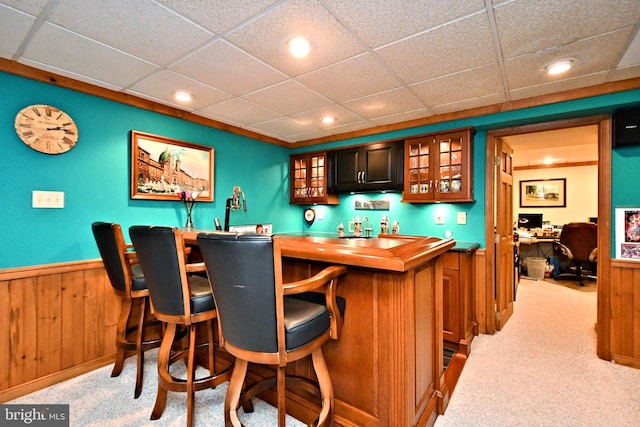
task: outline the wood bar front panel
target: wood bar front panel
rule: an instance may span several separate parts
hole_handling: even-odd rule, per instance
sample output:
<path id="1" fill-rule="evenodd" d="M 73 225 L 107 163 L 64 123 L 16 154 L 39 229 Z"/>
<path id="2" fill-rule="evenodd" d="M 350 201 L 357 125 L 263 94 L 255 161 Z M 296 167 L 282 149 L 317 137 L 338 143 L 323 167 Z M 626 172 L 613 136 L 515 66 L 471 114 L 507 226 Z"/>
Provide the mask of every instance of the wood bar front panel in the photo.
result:
<path id="1" fill-rule="evenodd" d="M 384 426 L 407 426 L 432 424 L 437 416 L 439 391 L 442 387 L 440 376 L 442 369 L 442 353 L 441 311 L 436 308 L 437 301 L 441 301 L 441 287 L 437 286 L 435 259 L 417 268 L 403 273 L 376 270 L 348 266 L 347 274 L 339 279 L 338 294 L 347 300 L 344 324 L 339 341 L 329 341 L 323 349 L 333 384 L 336 401 L 336 424 L 341 425 Z M 323 268 L 327 264 L 286 258 L 284 270 L 285 281 L 301 279 Z M 309 365 L 303 360 L 293 371 L 304 376 Z"/>

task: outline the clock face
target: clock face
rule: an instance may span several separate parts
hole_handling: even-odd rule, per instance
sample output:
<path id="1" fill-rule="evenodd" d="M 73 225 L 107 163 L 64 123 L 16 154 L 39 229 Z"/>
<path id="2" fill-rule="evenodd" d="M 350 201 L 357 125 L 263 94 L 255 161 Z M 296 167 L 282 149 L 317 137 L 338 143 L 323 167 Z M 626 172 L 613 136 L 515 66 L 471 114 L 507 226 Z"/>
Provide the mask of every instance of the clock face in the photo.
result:
<path id="1" fill-rule="evenodd" d="M 54 107 L 47 105 L 32 105 L 24 108 L 16 115 L 15 122 L 15 129 L 20 139 L 28 146 L 37 151 L 48 154 L 59 154 L 68 151 L 75 146 L 78 139 L 78 130 L 76 125 L 72 119 L 64 112 Z"/>
<path id="2" fill-rule="evenodd" d="M 315 218 L 315 212 L 313 209 L 309 208 L 304 211 L 304 218 L 307 224 L 310 225 L 314 222 Z"/>

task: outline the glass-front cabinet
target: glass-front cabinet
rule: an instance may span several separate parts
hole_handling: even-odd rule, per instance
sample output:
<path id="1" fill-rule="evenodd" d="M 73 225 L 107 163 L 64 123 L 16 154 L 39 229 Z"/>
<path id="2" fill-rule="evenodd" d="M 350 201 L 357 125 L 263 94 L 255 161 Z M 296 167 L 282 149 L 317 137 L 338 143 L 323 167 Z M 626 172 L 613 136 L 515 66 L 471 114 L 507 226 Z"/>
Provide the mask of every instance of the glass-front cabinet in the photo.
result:
<path id="1" fill-rule="evenodd" d="M 468 202 L 473 201 L 473 177 L 472 158 L 473 128 L 467 128 L 444 133 L 426 135 L 406 140 L 405 145 L 405 173 L 403 197 L 403 201 L 415 203 L 426 203 L 443 201 L 452 202 Z"/>
<path id="2" fill-rule="evenodd" d="M 331 194 L 327 194 L 327 173 L 328 173 L 326 152 L 316 152 L 312 153 L 299 154 L 290 156 L 290 204 L 338 204 L 338 196 Z"/>

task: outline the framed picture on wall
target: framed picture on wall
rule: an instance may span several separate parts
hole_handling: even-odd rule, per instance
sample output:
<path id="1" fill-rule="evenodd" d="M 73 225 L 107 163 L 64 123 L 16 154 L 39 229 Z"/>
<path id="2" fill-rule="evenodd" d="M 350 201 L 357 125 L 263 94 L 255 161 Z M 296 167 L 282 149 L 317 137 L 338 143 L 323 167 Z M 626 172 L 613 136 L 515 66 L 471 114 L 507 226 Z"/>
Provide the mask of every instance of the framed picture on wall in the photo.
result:
<path id="1" fill-rule="evenodd" d="M 203 146 L 155 135 L 135 131 L 131 131 L 131 199 L 167 200 L 176 201 L 176 193 L 184 191 L 197 195 L 197 201 L 213 202 L 214 198 L 214 151 L 212 147 Z"/>
<path id="2" fill-rule="evenodd" d="M 631 208 L 616 208 L 615 212 L 616 232 L 616 258 L 640 261 L 640 207 L 633 207 Z"/>
<path id="3" fill-rule="evenodd" d="M 520 181 L 520 207 L 524 208 L 527 207 L 566 207 L 566 178 L 558 178 L 556 179 L 532 180 L 524 180 Z"/>

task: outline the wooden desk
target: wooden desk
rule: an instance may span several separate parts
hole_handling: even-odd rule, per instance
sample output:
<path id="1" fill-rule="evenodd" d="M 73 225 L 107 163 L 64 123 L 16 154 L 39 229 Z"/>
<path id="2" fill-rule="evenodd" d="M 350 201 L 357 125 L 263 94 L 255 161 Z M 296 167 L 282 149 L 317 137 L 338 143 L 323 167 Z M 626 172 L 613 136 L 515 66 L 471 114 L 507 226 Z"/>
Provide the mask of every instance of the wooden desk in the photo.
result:
<path id="1" fill-rule="evenodd" d="M 330 237 L 282 235 L 282 253 L 285 258 L 283 272 L 285 281 L 302 279 L 331 264 L 347 265 L 347 274 L 339 279 L 338 294 L 347 300 L 344 325 L 339 340 L 326 343 L 323 350 L 332 379 L 336 403 L 336 424 L 347 426 L 398 426 L 433 425 L 438 414 L 444 412 L 450 396 L 444 381 L 442 355 L 443 349 L 442 316 L 443 292 L 442 288 L 443 270 L 442 254 L 454 246 L 454 240 L 444 240 L 432 237 L 386 236 L 368 239 L 342 239 Z M 288 412 L 307 423 L 319 406 L 303 397 L 291 395 L 287 404 Z M 290 371 L 300 375 L 312 376 L 310 364 L 305 360 L 294 363 Z M 186 243 L 196 244 L 197 232 L 184 232 Z M 267 374 L 255 366 L 252 372 L 257 377 Z"/>

